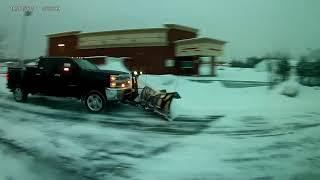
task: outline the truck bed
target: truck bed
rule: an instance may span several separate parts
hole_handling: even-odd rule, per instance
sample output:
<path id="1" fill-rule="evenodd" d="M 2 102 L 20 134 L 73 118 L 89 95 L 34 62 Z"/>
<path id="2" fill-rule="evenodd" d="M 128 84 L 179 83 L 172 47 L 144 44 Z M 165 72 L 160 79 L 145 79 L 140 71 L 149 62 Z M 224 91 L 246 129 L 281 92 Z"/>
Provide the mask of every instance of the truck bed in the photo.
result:
<path id="1" fill-rule="evenodd" d="M 11 89 L 11 90 L 15 88 L 15 87 L 19 85 L 20 86 L 28 87 L 32 81 L 32 75 L 35 74 L 36 67 L 23 67 L 25 68 L 17 67 L 9 67 L 8 70 L 8 75 L 7 88 Z"/>

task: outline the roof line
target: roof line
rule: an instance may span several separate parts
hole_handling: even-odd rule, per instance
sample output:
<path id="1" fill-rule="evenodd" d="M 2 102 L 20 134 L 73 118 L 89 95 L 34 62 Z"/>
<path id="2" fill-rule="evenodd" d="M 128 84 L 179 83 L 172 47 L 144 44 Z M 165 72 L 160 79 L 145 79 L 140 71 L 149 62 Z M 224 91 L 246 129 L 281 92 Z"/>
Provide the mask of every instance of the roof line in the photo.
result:
<path id="1" fill-rule="evenodd" d="M 165 28 L 147 28 L 143 29 L 131 29 L 117 30 L 103 31 L 97 32 L 93 32 L 79 33 L 78 35 L 79 37 L 83 36 L 92 35 L 111 34 L 126 33 L 133 33 L 153 31 L 155 32 L 160 31 L 167 31 L 167 29 Z"/>
<path id="2" fill-rule="evenodd" d="M 77 35 L 82 31 L 67 31 L 69 32 L 64 32 L 51 34 L 45 35 L 48 37 L 57 37 L 66 36 Z"/>
<path id="3" fill-rule="evenodd" d="M 195 33 L 198 33 L 199 29 L 198 29 L 191 27 L 182 25 L 174 24 L 165 24 L 163 25 L 169 29 L 176 29 L 180 30 L 187 31 Z"/>

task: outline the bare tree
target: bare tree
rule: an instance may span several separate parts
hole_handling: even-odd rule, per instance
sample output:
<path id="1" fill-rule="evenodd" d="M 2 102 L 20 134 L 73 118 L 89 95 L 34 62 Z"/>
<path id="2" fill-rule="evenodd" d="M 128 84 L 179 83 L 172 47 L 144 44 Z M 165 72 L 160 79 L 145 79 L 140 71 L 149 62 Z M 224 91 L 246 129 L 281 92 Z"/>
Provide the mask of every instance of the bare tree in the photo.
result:
<path id="1" fill-rule="evenodd" d="M 308 60 L 315 61 L 319 61 L 320 59 L 320 48 L 316 49 L 314 49 L 310 50 L 308 54 L 307 55 Z"/>
<path id="2" fill-rule="evenodd" d="M 1 59 L 5 58 L 6 52 L 6 40 L 7 36 L 5 31 L 2 29 L 0 29 L 0 59 Z"/>
<path id="3" fill-rule="evenodd" d="M 262 57 L 265 59 L 280 60 L 287 60 L 291 59 L 291 57 L 290 53 L 281 51 L 275 51 L 273 52 L 268 53 L 264 56 Z"/>

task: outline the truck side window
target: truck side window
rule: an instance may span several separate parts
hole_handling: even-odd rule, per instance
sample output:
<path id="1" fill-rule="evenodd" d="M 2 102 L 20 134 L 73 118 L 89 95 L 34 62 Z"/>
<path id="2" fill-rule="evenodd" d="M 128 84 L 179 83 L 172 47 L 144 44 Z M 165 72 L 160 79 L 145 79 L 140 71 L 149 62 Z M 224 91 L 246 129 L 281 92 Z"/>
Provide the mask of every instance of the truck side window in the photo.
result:
<path id="1" fill-rule="evenodd" d="M 45 60 L 41 61 L 40 65 L 39 63 L 39 68 L 43 67 L 43 69 L 47 71 L 49 73 L 56 73 L 57 71 L 58 59 L 57 61 L 52 59 L 53 60 L 49 59 L 51 60 Z"/>

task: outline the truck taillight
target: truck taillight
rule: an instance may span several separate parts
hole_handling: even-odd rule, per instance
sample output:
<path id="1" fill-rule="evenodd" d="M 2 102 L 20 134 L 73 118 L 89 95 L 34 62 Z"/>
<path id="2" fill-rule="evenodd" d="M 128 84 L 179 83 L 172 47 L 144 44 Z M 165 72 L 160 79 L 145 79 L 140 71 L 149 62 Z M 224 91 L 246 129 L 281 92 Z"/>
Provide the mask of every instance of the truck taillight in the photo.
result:
<path id="1" fill-rule="evenodd" d="M 7 72 L 5 77 L 8 82 L 9 79 L 9 73 Z"/>

